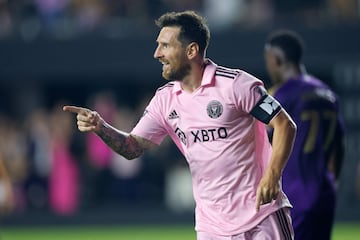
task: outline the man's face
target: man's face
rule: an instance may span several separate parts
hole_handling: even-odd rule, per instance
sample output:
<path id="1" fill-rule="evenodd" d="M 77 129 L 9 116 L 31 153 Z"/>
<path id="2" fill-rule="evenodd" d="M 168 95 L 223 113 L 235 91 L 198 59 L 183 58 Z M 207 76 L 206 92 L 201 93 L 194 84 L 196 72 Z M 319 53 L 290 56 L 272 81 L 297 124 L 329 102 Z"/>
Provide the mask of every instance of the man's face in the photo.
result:
<path id="1" fill-rule="evenodd" d="M 264 54 L 267 71 L 270 77 L 273 84 L 277 84 L 281 82 L 281 67 L 278 60 L 279 58 L 279 52 L 278 54 L 279 49 L 272 47 L 265 47 L 265 51 Z"/>
<path id="2" fill-rule="evenodd" d="M 154 58 L 158 59 L 163 65 L 162 71 L 162 75 L 165 79 L 170 80 L 182 80 L 189 72 L 191 67 L 188 59 L 186 53 L 186 46 L 183 46 L 181 42 L 178 39 L 180 31 L 180 27 L 163 27 L 158 36 L 157 41 L 158 45 L 154 53 Z"/>

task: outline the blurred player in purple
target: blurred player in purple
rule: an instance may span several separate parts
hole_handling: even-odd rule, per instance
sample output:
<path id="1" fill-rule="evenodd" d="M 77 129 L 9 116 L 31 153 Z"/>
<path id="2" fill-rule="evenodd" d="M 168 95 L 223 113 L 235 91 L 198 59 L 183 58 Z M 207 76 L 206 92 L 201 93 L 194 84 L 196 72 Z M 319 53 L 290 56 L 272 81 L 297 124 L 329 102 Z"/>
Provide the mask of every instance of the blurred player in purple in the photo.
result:
<path id="1" fill-rule="evenodd" d="M 160 144 L 168 134 L 186 158 L 189 165 L 192 179 L 193 193 L 196 204 L 195 215 L 197 240 L 246 240 L 259 239 L 284 240 L 293 239 L 293 230 L 291 224 L 290 211 L 291 205 L 281 188 L 281 175 L 292 148 L 296 132 L 296 126 L 290 117 L 277 101 L 266 92 L 262 81 L 240 69 L 232 69 L 217 65 L 205 56 L 210 38 L 210 33 L 204 19 L 193 11 L 177 12 L 163 14 L 156 22 L 160 30 L 154 56 L 162 65 L 162 76 L 170 81 L 158 89 L 146 109 L 144 114 L 131 133 L 125 133 L 114 128 L 104 121 L 97 112 L 74 106 L 65 106 L 64 110 L 76 113 L 79 131 L 93 131 L 115 151 L 128 159 L 139 157 L 146 150 Z M 267 134 L 265 124 L 275 129 L 272 149 Z"/>
<path id="2" fill-rule="evenodd" d="M 302 64 L 303 46 L 303 41 L 297 33 L 287 30 L 279 30 L 270 34 L 265 44 L 265 58 L 267 69 L 273 84 L 269 91 L 282 105 L 294 120 L 298 128 L 293 150 L 283 174 L 283 189 L 293 206 L 291 212 L 296 240 L 323 239 L 330 239 L 334 218 L 336 203 L 336 181 L 339 175 L 343 158 L 343 126 L 339 111 L 338 97 L 329 87 L 317 78 L 306 73 Z"/>

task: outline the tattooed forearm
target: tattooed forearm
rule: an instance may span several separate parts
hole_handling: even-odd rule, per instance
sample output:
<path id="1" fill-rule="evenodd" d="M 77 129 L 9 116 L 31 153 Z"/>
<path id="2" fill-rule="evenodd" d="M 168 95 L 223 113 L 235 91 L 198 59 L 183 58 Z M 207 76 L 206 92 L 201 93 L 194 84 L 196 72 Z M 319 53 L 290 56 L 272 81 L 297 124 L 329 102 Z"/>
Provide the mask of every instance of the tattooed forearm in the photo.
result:
<path id="1" fill-rule="evenodd" d="M 146 148 L 142 147 L 136 139 L 128 133 L 122 132 L 114 128 L 109 125 L 105 124 L 106 125 L 101 126 L 100 130 L 97 134 L 107 145 L 117 153 L 129 160 L 136 158 L 140 156 L 144 153 L 145 149 Z"/>

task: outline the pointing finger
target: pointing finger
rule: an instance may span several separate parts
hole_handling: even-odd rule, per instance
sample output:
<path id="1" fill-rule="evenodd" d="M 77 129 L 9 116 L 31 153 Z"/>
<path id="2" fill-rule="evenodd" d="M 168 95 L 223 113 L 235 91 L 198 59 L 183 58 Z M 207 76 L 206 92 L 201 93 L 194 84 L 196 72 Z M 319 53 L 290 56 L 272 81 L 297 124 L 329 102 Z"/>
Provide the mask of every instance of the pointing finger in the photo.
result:
<path id="1" fill-rule="evenodd" d="M 73 106 L 63 106 L 63 111 L 66 111 L 78 114 L 85 114 L 91 111 L 85 108 Z"/>

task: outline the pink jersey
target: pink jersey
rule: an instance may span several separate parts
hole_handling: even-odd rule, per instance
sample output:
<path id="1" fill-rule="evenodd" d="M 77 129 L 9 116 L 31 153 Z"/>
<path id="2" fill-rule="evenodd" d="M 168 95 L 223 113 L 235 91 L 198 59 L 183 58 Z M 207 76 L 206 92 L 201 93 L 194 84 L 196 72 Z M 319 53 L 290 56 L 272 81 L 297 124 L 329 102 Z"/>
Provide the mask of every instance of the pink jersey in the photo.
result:
<path id="1" fill-rule="evenodd" d="M 208 60 L 200 87 L 192 93 L 183 92 L 179 81 L 170 82 L 158 89 L 155 95 L 147 107 L 143 116 L 131 133 L 147 139 L 157 144 L 161 143 L 165 136 L 169 135 L 184 155 L 189 165 L 192 176 L 193 192 L 196 205 L 196 230 L 221 235 L 234 235 L 249 230 L 261 222 L 264 218 L 282 207 L 292 207 L 284 193 L 279 194 L 278 199 L 268 204 L 261 206 L 260 211 L 256 213 L 256 189 L 270 159 L 271 149 L 264 124 L 253 117 L 250 112 L 259 101 L 262 96 L 258 88 L 264 84 L 253 76 L 243 71 L 221 67 Z"/>

